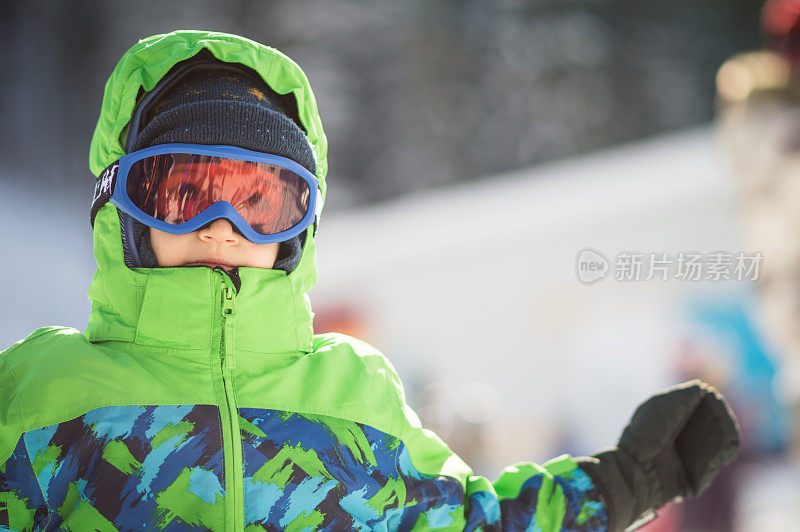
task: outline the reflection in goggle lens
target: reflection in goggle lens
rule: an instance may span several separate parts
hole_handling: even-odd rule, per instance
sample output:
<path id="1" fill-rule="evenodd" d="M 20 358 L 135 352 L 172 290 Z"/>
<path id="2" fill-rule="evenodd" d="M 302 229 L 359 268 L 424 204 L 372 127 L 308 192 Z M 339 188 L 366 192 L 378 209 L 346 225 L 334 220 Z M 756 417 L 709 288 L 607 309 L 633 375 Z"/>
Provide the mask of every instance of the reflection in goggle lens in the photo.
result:
<path id="1" fill-rule="evenodd" d="M 145 213 L 159 220 L 175 225 L 185 222 L 220 200 L 231 204 L 250 226 L 259 234 L 266 235 L 279 233 L 299 224 L 309 208 L 310 193 L 308 182 L 293 171 L 271 164 L 204 155 L 173 153 L 152 156 L 137 161 L 130 168 L 127 179 L 127 193 L 132 202 Z"/>

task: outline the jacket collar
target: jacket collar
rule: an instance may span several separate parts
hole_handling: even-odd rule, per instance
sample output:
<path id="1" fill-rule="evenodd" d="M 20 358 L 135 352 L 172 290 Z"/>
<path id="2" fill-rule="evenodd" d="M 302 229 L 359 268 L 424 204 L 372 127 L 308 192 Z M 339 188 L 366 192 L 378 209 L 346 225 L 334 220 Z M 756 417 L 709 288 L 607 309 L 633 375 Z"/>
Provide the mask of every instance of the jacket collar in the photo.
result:
<path id="1" fill-rule="evenodd" d="M 128 268 L 124 264 L 118 214 L 114 205 L 106 204 L 95 219 L 94 246 L 98 267 L 89 290 L 92 307 L 86 333 L 90 342 L 123 341 L 146 347 L 186 350 L 215 350 L 219 345 L 219 327 L 222 311 L 222 288 L 226 284 L 232 288 L 232 284 L 224 272 L 203 267 L 175 268 Z M 236 340 L 236 350 L 262 354 L 296 352 L 310 352 L 313 333 L 310 303 L 295 275 L 279 270 L 240 267 L 241 287 L 234 300 L 235 314 L 232 325 Z M 309 240 L 302 254 L 314 253 L 313 241 Z"/>

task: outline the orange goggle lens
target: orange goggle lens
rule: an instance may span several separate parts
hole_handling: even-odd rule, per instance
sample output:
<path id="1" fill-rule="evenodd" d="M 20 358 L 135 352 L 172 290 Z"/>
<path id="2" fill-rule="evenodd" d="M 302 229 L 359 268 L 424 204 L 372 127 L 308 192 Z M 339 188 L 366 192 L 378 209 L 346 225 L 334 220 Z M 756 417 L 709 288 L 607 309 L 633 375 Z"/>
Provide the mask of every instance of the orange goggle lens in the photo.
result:
<path id="1" fill-rule="evenodd" d="M 133 163 L 128 173 L 126 187 L 129 199 L 145 213 L 168 224 L 177 225 L 187 221 L 218 201 L 228 202 L 257 233 L 264 235 L 276 234 L 292 228 L 302 220 L 308 211 L 310 195 L 308 182 L 294 171 L 272 164 L 206 155 L 174 153 L 149 156 Z"/>

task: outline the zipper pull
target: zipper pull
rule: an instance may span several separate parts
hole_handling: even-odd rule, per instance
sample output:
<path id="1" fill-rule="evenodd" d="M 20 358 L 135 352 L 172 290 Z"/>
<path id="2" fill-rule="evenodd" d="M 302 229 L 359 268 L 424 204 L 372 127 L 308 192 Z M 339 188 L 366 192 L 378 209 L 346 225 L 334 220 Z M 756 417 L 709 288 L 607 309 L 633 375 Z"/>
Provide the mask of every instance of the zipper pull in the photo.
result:
<path id="1" fill-rule="evenodd" d="M 235 336 L 235 289 L 227 284 L 223 284 L 222 291 L 223 334 L 224 360 L 226 368 L 231 369 L 235 368 L 235 363 L 233 351 Z"/>
<path id="2" fill-rule="evenodd" d="M 234 303 L 235 289 L 230 286 L 226 283 L 222 283 L 222 294 L 223 312 L 227 315 L 232 314 L 234 310 Z"/>

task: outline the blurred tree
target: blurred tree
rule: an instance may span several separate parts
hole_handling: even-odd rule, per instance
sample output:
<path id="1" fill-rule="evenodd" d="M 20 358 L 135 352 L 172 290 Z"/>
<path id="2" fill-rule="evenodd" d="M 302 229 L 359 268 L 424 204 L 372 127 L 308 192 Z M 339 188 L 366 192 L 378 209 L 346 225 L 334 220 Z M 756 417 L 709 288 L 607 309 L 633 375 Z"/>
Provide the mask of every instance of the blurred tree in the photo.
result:
<path id="1" fill-rule="evenodd" d="M 761 0 L 676 0 L 672 2 L 630 2 L 623 0 L 476 0 L 410 1 L 304 0 L 157 1 L 87 0 L 81 1 L 5 1 L 0 46 L 13 52 L 1 58 L 4 75 L 0 81 L 0 179 L 26 179 L 34 183 L 62 184 L 88 196 L 91 185 L 86 164 L 88 145 L 99 110 L 104 83 L 120 55 L 140 37 L 179 28 L 215 29 L 242 34 L 283 50 L 301 64 L 312 80 L 330 142 L 331 202 L 334 209 L 533 164 L 711 120 L 715 70 L 731 53 L 758 46 L 757 15 Z"/>

